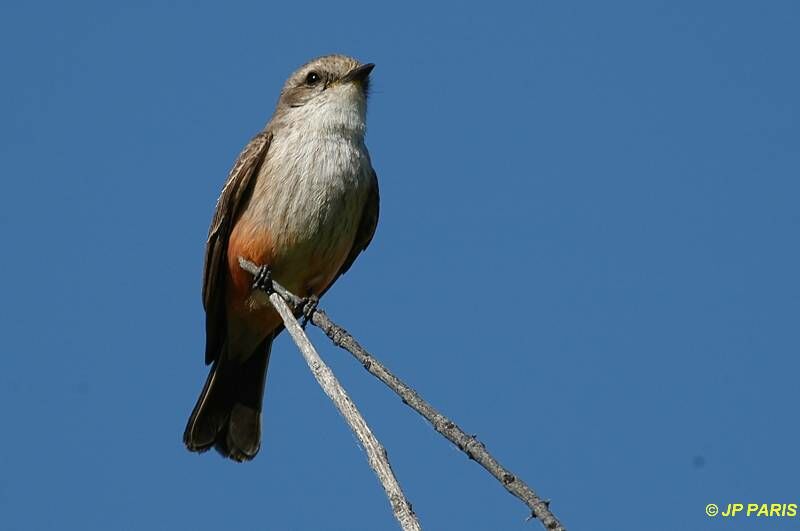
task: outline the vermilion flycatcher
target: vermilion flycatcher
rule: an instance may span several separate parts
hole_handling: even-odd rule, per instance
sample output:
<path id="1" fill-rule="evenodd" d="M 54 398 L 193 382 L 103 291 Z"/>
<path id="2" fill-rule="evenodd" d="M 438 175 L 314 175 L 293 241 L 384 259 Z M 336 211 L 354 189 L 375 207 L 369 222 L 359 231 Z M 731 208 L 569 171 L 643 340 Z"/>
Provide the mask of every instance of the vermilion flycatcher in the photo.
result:
<path id="1" fill-rule="evenodd" d="M 365 143 L 367 93 L 373 64 L 362 64 L 350 57 L 334 55 L 314 59 L 294 72 L 284 85 L 275 112 L 264 130 L 254 137 L 239 156 L 221 192 L 208 235 L 204 269 L 203 302 L 206 313 L 206 364 L 214 364 L 186 427 L 183 440 L 190 451 L 202 452 L 214 446 L 223 455 L 238 461 L 251 460 L 259 452 L 262 399 L 271 344 L 282 328 L 282 321 L 262 291 L 252 289 L 253 277 L 239 267 L 239 256 L 271 268 L 273 278 L 298 296 L 321 296 L 370 243 L 377 225 L 379 206 L 378 184 Z"/>

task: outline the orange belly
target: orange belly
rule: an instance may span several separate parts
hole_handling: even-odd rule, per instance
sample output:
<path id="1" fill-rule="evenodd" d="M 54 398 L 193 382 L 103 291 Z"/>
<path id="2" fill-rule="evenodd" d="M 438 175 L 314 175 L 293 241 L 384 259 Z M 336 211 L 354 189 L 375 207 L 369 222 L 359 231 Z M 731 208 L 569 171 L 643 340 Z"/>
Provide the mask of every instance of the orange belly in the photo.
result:
<path id="1" fill-rule="evenodd" d="M 238 258 L 242 257 L 256 264 L 270 266 L 275 280 L 298 296 L 320 295 L 334 281 L 352 246 L 352 238 L 345 238 L 333 245 L 319 245 L 325 252 L 315 252 L 309 242 L 297 242 L 285 236 L 274 238 L 262 224 L 250 222 L 247 217 L 243 217 L 235 225 L 230 235 L 227 252 L 228 272 L 227 294 L 228 316 L 241 321 L 249 329 L 265 334 L 269 333 L 281 324 L 281 319 L 263 295 L 252 291 L 253 276 L 239 267 Z"/>

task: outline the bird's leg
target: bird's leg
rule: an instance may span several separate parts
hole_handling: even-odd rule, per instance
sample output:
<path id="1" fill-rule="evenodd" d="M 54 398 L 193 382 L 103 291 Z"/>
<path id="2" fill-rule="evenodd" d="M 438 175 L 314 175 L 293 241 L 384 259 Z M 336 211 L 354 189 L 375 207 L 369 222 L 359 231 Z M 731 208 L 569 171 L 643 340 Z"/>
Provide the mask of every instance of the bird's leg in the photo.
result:
<path id="1" fill-rule="evenodd" d="M 274 291 L 272 283 L 272 273 L 270 265 L 262 265 L 254 277 L 254 281 L 252 285 L 252 289 L 257 290 L 261 290 L 268 294 L 272 293 Z"/>
<path id="2" fill-rule="evenodd" d="M 317 308 L 319 303 L 319 297 L 312 294 L 307 297 L 303 298 L 301 302 L 302 306 L 302 312 L 303 318 L 300 326 L 304 329 L 313 316 L 313 315 Z"/>

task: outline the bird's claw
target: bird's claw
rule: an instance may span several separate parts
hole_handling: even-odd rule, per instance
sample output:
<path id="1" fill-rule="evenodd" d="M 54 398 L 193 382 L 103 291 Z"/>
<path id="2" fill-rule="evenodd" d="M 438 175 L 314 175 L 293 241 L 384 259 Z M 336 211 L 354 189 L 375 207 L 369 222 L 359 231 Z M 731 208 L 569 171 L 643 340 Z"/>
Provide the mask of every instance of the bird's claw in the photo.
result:
<path id="1" fill-rule="evenodd" d="M 270 266 L 266 265 L 261 265 L 253 280 L 252 289 L 265 291 L 268 294 L 274 291 L 272 283 L 272 274 Z"/>
<path id="2" fill-rule="evenodd" d="M 317 308 L 319 303 L 319 297 L 315 295 L 311 295 L 302 299 L 302 312 L 303 318 L 300 326 L 304 329 L 313 316 L 313 315 Z"/>

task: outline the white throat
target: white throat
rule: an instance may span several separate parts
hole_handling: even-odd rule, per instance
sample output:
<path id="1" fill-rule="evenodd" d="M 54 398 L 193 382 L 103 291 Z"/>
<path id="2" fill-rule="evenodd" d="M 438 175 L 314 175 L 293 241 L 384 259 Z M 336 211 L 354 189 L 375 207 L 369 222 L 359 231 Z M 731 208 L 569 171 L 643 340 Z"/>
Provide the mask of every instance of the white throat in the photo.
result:
<path id="1" fill-rule="evenodd" d="M 360 88 L 352 82 L 340 85 L 335 85 L 300 107 L 293 108 L 290 119 L 295 128 L 303 130 L 308 134 L 339 134 L 362 141 L 366 131 L 366 100 Z"/>

